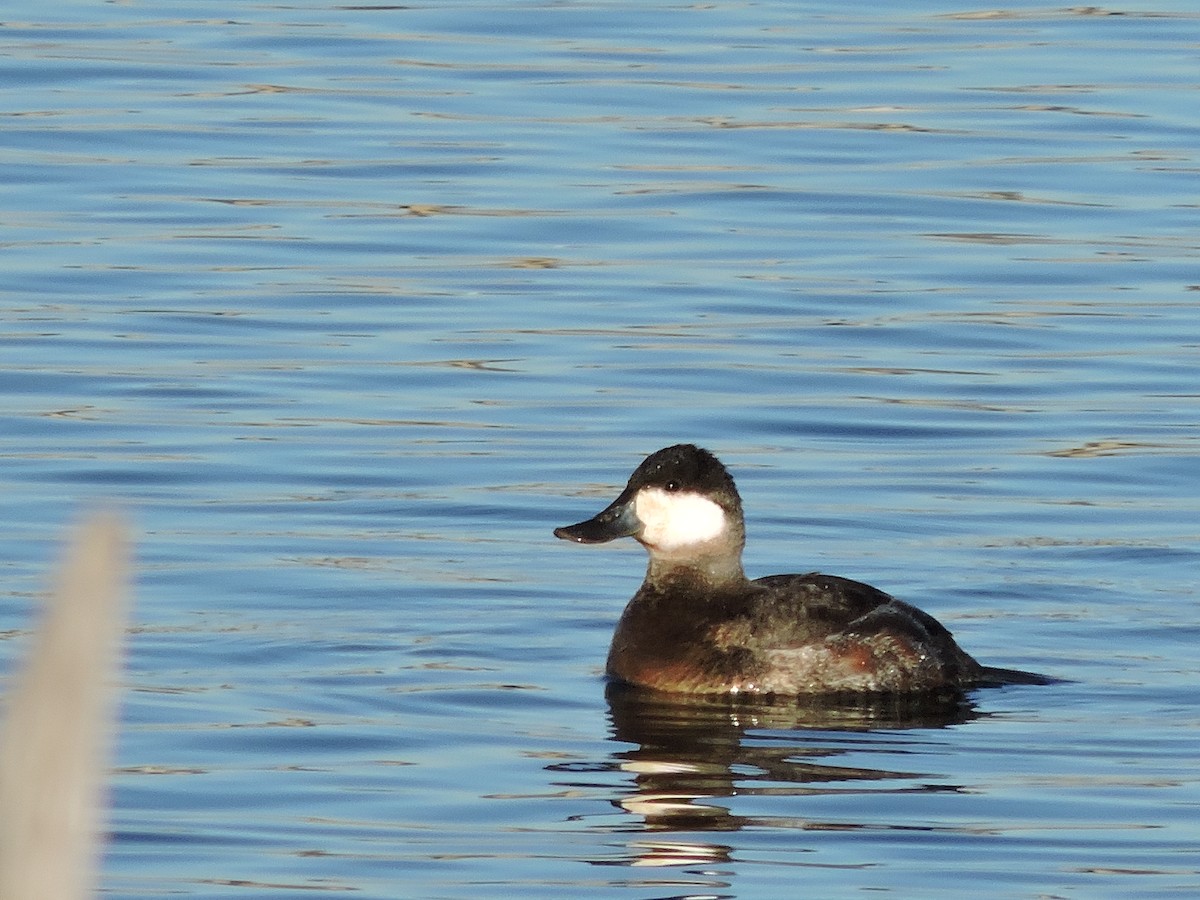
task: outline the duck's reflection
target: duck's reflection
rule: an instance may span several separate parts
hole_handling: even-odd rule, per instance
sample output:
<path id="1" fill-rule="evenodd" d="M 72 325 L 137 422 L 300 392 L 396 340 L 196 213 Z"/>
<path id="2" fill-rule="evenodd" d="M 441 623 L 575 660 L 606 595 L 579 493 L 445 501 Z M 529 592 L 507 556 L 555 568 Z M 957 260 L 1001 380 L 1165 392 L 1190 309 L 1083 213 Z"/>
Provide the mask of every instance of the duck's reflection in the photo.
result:
<path id="1" fill-rule="evenodd" d="M 630 857 L 612 861 L 628 865 L 686 865 L 727 860 L 730 848 L 722 844 L 682 839 L 683 835 L 666 839 L 669 832 L 728 832 L 755 825 L 808 830 L 856 827 L 804 817 L 755 814 L 754 809 L 779 809 L 779 803 L 757 798 L 876 792 L 955 791 L 954 785 L 930 784 L 931 774 L 863 766 L 862 757 L 873 753 L 888 756 L 929 749 L 930 730 L 965 722 L 978 715 L 969 699 L 960 695 L 936 699 L 879 698 L 828 702 L 786 700 L 771 704 L 667 696 L 614 685 L 607 692 L 614 741 L 632 746 L 614 751 L 606 768 L 633 776 L 627 793 L 612 802 L 642 819 L 641 838 L 627 844 Z M 838 758 L 852 755 L 859 764 L 838 764 Z M 660 833 L 664 839 L 649 838 L 646 832 Z"/>

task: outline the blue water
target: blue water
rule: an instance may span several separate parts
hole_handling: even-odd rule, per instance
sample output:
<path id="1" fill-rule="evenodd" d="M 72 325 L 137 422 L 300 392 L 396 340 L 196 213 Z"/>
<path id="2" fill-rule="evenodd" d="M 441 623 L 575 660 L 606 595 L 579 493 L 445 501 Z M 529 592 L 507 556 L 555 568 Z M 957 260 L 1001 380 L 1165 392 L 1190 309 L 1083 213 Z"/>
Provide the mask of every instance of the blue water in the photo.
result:
<path id="1" fill-rule="evenodd" d="M 0 29 L 0 516 L 0 658 L 11 671 L 64 526 L 90 502 L 117 500 L 136 521 L 139 575 L 102 892 L 113 897 L 767 897 L 794 896 L 1185 897 L 1200 893 L 1200 749 L 1196 700 L 1200 557 L 1200 246 L 1197 212 L 1199 19 L 1189 3 L 1064 8 L 920 2 L 878 12 L 824 3 L 443 2 L 414 5 L 14 2 Z M 747 507 L 749 574 L 818 569 L 868 581 L 934 612 L 981 661 L 1051 673 L 1065 684 L 981 691 L 953 718 L 632 702 L 606 696 L 601 671 L 611 629 L 645 566 L 638 546 L 570 547 L 549 534 L 607 504 L 645 453 L 682 439 L 707 445 L 733 469 Z"/>

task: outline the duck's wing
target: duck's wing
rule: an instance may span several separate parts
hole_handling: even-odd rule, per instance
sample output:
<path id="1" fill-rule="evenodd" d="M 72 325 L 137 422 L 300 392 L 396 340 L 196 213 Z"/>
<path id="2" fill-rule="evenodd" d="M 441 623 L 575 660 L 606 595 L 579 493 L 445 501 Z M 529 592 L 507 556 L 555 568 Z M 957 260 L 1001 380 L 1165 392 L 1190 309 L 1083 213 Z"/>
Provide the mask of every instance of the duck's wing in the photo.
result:
<path id="1" fill-rule="evenodd" d="M 789 612 L 813 623 L 826 623 L 832 632 L 846 631 L 861 634 L 884 628 L 908 632 L 927 640 L 941 642 L 953 640 L 950 631 L 933 616 L 870 585 L 849 579 L 817 572 L 801 575 L 775 575 L 757 579 L 754 583 L 767 588 L 779 603 L 794 607 Z"/>
<path id="2" fill-rule="evenodd" d="M 929 614 L 865 583 L 813 572 L 807 575 L 771 576 L 757 581 L 772 597 L 764 602 L 773 609 L 769 654 L 773 669 L 785 682 L 807 690 L 927 691 L 971 683 L 981 670 L 977 662 L 959 648 L 949 630 Z M 792 616 L 790 627 L 779 617 Z"/>
<path id="3" fill-rule="evenodd" d="M 961 653 L 948 629 L 933 616 L 870 585 L 849 579 L 817 573 L 769 576 L 756 580 L 774 594 L 778 601 L 794 608 L 789 611 L 811 625 L 809 630 L 816 633 L 818 623 L 826 626 L 830 635 L 841 633 L 861 638 L 883 633 L 924 645 L 930 649 L 944 653 Z"/>
<path id="4" fill-rule="evenodd" d="M 756 579 L 753 583 L 767 589 L 769 598 L 765 601 L 785 615 L 807 623 L 813 631 L 823 630 L 831 634 L 844 630 L 857 620 L 880 608 L 899 602 L 890 595 L 867 584 L 849 579 L 814 572 L 805 574 L 773 575 Z"/>
<path id="5" fill-rule="evenodd" d="M 763 644 L 769 645 L 773 664 L 782 672 L 794 672 L 799 690 L 814 690 L 825 684 L 834 689 L 891 690 L 903 691 L 937 689 L 950 685 L 959 687 L 1054 683 L 1055 679 L 1034 673 L 983 666 L 959 647 L 950 631 L 932 615 L 865 583 L 818 573 L 799 575 L 776 575 L 757 579 L 754 583 L 764 588 L 757 617 Z"/>

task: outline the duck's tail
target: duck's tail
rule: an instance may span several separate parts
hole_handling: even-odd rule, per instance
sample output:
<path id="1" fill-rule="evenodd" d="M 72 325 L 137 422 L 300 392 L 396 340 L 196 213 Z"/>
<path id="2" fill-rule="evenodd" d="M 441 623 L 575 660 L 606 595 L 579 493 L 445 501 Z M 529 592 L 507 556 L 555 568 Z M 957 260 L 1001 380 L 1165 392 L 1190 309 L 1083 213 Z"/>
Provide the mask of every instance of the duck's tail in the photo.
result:
<path id="1" fill-rule="evenodd" d="M 1066 683 L 1066 680 L 1037 673 L 1013 669 L 984 666 L 981 671 L 976 681 L 977 686 L 984 687 L 998 687 L 1008 685 L 1050 685 Z"/>

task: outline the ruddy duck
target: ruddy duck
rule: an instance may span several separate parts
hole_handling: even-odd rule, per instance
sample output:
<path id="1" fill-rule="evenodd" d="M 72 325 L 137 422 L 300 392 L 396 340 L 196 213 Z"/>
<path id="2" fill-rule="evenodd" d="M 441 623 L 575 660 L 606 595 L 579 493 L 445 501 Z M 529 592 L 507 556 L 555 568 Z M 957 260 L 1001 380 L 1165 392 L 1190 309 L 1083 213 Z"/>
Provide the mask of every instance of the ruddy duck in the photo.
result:
<path id="1" fill-rule="evenodd" d="M 605 666 L 611 679 L 665 692 L 762 696 L 780 695 L 937 693 L 1008 683 L 1046 683 L 1049 679 L 1029 673 L 983 666 L 959 647 L 948 630 L 932 616 L 867 584 L 818 573 L 768 576 L 750 581 L 743 572 L 741 557 L 745 539 L 742 504 L 733 479 L 717 457 L 694 445 L 680 444 L 654 452 L 637 467 L 621 495 L 594 518 L 553 531 L 558 538 L 584 543 L 600 543 L 631 535 L 649 551 L 646 580 L 621 614 Z"/>

